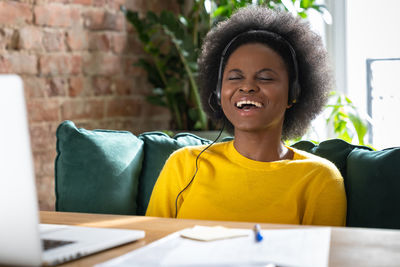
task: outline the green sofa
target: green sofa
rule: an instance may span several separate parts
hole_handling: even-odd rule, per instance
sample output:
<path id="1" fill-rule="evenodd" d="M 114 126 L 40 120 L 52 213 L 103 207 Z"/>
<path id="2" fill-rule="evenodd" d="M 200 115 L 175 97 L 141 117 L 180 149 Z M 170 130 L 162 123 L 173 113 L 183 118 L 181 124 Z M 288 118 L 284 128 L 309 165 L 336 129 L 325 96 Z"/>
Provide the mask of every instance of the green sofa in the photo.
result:
<path id="1" fill-rule="evenodd" d="M 89 130 L 78 128 L 70 121 L 65 121 L 58 126 L 57 133 L 57 155 L 55 163 L 55 178 L 56 210 L 61 211 L 118 214 L 144 215 L 146 210 L 153 187 L 164 163 L 172 152 L 184 146 L 208 144 L 212 142 L 189 133 L 181 133 L 172 138 L 161 132 L 148 132 L 136 136 L 126 131 L 96 130 Z M 333 162 L 338 168 L 344 178 L 348 204 L 347 221 L 347 226 L 356 227 L 367 227 L 400 229 L 400 194 L 396 191 L 400 190 L 400 147 L 390 148 L 379 151 L 374 151 L 368 147 L 352 145 L 339 139 L 323 141 L 318 145 L 308 141 L 300 141 L 292 146 L 320 156 Z"/>

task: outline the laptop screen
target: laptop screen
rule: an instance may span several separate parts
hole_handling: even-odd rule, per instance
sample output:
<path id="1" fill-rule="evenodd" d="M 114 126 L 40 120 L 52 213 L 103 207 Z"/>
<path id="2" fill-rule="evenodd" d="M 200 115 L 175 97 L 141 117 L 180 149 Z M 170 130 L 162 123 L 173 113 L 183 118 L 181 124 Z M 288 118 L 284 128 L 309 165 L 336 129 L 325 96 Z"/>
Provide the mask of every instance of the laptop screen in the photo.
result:
<path id="1" fill-rule="evenodd" d="M 0 121 L 1 125 L 0 132 L 0 212 L 1 216 L 0 223 L 0 262 L 7 262 L 17 264 L 40 264 L 41 260 L 41 245 L 39 237 L 38 220 L 38 209 L 31 150 L 27 116 L 23 85 L 21 78 L 15 75 L 0 75 Z"/>

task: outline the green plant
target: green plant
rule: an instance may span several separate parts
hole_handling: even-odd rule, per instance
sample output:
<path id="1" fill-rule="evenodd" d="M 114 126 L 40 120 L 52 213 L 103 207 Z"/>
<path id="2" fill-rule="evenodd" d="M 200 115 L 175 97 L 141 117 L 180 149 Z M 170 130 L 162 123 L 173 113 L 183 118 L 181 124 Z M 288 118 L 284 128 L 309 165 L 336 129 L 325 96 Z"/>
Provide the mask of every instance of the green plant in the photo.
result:
<path id="1" fill-rule="evenodd" d="M 342 139 L 350 143 L 369 146 L 374 149 L 371 145 L 365 143 L 365 138 L 368 131 L 367 117 L 359 112 L 357 107 L 353 103 L 346 95 L 333 91 L 331 91 L 329 97 L 328 101 L 322 113 L 312 124 L 310 128 L 305 135 L 285 142 L 287 145 L 291 145 L 302 140 L 306 140 L 311 141 L 317 144 L 326 139 L 326 134 L 329 132 L 328 136 L 332 135 L 336 138 Z"/>
<path id="2" fill-rule="evenodd" d="M 364 141 L 366 135 L 368 131 L 368 126 L 367 122 L 359 113 L 356 107 L 353 103 L 348 97 L 343 94 L 340 94 L 336 92 L 331 92 L 329 104 L 325 106 L 327 107 L 329 116 L 326 120 L 327 124 L 333 126 L 333 130 L 336 136 L 348 142 L 353 143 L 357 142 L 361 145 L 366 145 Z"/>
<path id="3" fill-rule="evenodd" d="M 150 11 L 144 16 L 140 16 L 138 12 L 131 11 L 121 7 L 127 19 L 135 28 L 144 50 L 150 56 L 139 59 L 137 65 L 145 69 L 148 75 L 149 82 L 153 85 L 153 90 L 146 99 L 151 103 L 169 108 L 172 118 L 171 128 L 179 130 L 203 130 L 213 128 L 202 109 L 196 80 L 197 72 L 197 61 L 203 38 L 214 24 L 231 16 L 236 9 L 251 4 L 261 5 L 276 9 L 284 9 L 297 14 L 303 18 L 307 17 L 307 10 L 314 9 L 321 13 L 327 13 L 325 6 L 316 4 L 314 0 L 191 0 L 177 0 L 179 7 L 179 12 L 175 13 L 165 10 L 158 14 Z"/>

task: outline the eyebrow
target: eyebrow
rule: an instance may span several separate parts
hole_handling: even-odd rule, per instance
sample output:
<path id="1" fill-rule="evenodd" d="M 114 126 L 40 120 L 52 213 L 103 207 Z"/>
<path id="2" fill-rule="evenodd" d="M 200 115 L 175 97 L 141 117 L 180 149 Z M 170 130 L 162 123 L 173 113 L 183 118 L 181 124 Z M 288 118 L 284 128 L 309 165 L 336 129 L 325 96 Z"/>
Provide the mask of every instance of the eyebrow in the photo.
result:
<path id="1" fill-rule="evenodd" d="M 229 70 L 228 73 L 234 72 L 238 72 L 242 74 L 243 72 L 239 69 L 231 69 L 233 70 Z"/>
<path id="2" fill-rule="evenodd" d="M 276 74 L 276 72 L 272 69 L 268 68 L 264 68 L 256 72 L 256 76 L 257 75 L 263 72 L 272 72 Z M 243 72 L 239 69 L 231 69 L 233 70 L 229 70 L 228 73 L 235 72 L 239 72 L 237 73 L 243 74 Z"/>
<path id="3" fill-rule="evenodd" d="M 256 72 L 256 74 L 259 74 L 266 71 L 269 72 L 271 72 L 277 74 L 273 69 L 268 68 L 264 68 Z"/>

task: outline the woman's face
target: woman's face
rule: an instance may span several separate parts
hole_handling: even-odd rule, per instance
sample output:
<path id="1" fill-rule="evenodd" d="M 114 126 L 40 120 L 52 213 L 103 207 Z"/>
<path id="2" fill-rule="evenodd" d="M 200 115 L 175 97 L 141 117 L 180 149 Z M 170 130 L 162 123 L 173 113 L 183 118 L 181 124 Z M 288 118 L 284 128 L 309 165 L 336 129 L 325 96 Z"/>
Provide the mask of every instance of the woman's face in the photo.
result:
<path id="1" fill-rule="evenodd" d="M 222 84 L 221 99 L 221 104 L 225 115 L 235 128 L 235 134 L 238 131 L 253 131 L 278 130 L 281 134 L 285 110 L 290 107 L 288 104 L 288 75 L 284 61 L 276 52 L 264 44 L 255 43 L 242 45 L 233 52 L 229 58 L 224 71 Z"/>

